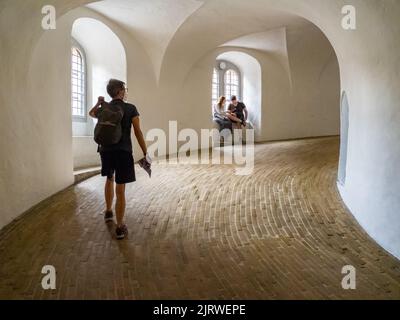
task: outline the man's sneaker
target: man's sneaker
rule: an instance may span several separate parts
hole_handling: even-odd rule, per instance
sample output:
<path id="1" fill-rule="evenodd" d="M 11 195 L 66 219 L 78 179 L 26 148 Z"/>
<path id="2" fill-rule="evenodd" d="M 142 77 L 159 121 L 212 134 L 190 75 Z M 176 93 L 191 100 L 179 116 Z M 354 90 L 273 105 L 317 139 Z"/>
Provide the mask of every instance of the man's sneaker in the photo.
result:
<path id="1" fill-rule="evenodd" d="M 113 212 L 111 211 L 106 211 L 104 215 L 104 219 L 106 223 L 109 222 L 113 221 Z"/>
<path id="2" fill-rule="evenodd" d="M 122 225 L 124 226 L 118 227 L 116 229 L 116 238 L 119 240 L 121 240 L 125 238 L 128 234 L 128 230 L 126 225 Z"/>

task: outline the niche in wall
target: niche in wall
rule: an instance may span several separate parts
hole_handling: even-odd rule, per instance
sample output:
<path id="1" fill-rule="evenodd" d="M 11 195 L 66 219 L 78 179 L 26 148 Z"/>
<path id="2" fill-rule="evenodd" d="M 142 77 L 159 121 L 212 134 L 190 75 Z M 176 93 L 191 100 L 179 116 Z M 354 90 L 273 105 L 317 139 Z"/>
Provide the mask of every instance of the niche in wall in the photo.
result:
<path id="1" fill-rule="evenodd" d="M 229 51 L 221 54 L 217 57 L 217 63 L 224 62 L 226 63 L 226 70 L 237 68 L 237 71 L 240 77 L 238 84 L 238 95 L 240 100 L 244 102 L 249 112 L 249 119 L 255 131 L 255 135 L 256 141 L 260 129 L 262 116 L 261 112 L 262 98 L 262 79 L 261 66 L 257 59 L 245 53 L 237 51 Z M 218 63 L 214 69 L 215 70 L 219 65 Z M 228 95 L 226 98 L 231 99 Z M 225 95 L 227 90 L 224 90 Z M 223 86 L 219 87 L 223 89 Z"/>
<path id="2" fill-rule="evenodd" d="M 126 74 L 127 70 L 125 49 L 118 37 L 112 30 L 103 23 L 97 20 L 90 18 L 79 18 L 74 22 L 71 33 L 72 39 L 72 46 L 78 42 L 79 48 L 84 54 L 85 58 L 85 64 L 86 84 L 85 93 L 86 97 L 85 102 L 85 117 L 88 121 L 73 121 L 73 136 L 93 136 L 93 120 L 87 117 L 87 113 L 96 101 L 98 96 L 103 96 L 109 98 L 106 91 L 106 84 L 110 78 L 115 78 L 126 82 L 127 75 Z"/>
<path id="3" fill-rule="evenodd" d="M 345 185 L 346 179 L 347 154 L 348 148 L 348 140 L 349 118 L 349 106 L 346 92 L 343 91 L 341 101 L 341 127 L 340 131 L 341 135 L 340 152 L 339 164 L 338 175 L 338 182 L 343 186 Z"/>
<path id="4" fill-rule="evenodd" d="M 116 34 L 107 26 L 103 23 L 95 19 L 89 18 L 80 18 L 74 21 L 71 33 L 72 40 L 71 47 L 76 46 L 84 56 L 85 82 L 84 95 L 83 99 L 85 103 L 81 118 L 73 116 L 72 128 L 73 140 L 73 145 L 74 169 L 91 167 L 99 165 L 99 157 L 97 153 L 97 146 L 93 139 L 93 135 L 95 120 L 87 115 L 92 106 L 96 103 L 99 96 L 104 96 L 106 100 L 110 100 L 106 90 L 106 86 L 110 78 L 120 79 L 126 83 L 127 79 L 127 68 L 125 48 Z M 72 88 L 71 92 L 72 96 L 74 92 L 74 83 L 73 76 L 74 68 L 74 63 L 77 59 L 72 56 L 72 77 L 71 82 Z M 74 107 L 73 95 L 70 107 Z"/>

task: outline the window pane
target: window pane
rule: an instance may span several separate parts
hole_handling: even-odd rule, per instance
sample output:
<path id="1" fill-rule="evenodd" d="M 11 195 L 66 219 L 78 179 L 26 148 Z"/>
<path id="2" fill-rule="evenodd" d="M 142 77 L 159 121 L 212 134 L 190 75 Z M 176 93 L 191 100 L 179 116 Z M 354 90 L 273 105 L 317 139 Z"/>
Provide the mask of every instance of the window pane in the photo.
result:
<path id="1" fill-rule="evenodd" d="M 239 76 L 237 72 L 231 69 L 225 73 L 224 81 L 225 83 L 225 95 L 227 96 L 228 100 L 232 95 L 239 96 Z"/>
<path id="2" fill-rule="evenodd" d="M 213 72 L 212 85 L 212 105 L 214 105 L 218 102 L 219 94 L 219 76 L 218 71 L 214 68 Z"/>
<path id="3" fill-rule="evenodd" d="M 84 80 L 85 72 L 84 64 L 82 56 L 79 50 L 74 47 L 71 51 L 71 62 L 72 60 L 71 69 L 71 86 L 72 114 L 76 116 L 84 116 L 85 112 L 85 100 L 86 91 L 85 84 Z"/>

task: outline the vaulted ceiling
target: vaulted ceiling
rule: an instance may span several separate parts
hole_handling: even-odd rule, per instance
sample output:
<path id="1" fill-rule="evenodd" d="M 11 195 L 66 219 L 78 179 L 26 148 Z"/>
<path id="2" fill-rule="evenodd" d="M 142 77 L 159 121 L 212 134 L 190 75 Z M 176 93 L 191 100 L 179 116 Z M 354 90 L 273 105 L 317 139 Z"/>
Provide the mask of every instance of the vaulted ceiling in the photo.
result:
<path id="1" fill-rule="evenodd" d="M 103 15 L 119 24 L 132 34 L 141 44 L 145 49 L 153 62 L 155 69 L 159 69 L 165 52 L 170 41 L 178 29 L 190 15 L 198 9 L 202 4 L 202 2 L 194 0 L 106 0 L 88 4 L 87 7 Z"/>
<path id="2" fill-rule="evenodd" d="M 131 34 L 145 49 L 153 64 L 156 76 L 160 76 L 165 61 L 171 59 L 182 62 L 182 71 L 213 48 L 225 45 L 256 49 L 268 52 L 282 56 L 286 51 L 286 45 L 282 42 L 285 38 L 282 34 L 286 31 L 282 28 L 290 26 L 295 27 L 309 22 L 297 16 L 277 10 L 260 10 L 264 3 L 260 0 L 252 0 L 250 6 L 248 1 L 236 0 L 205 1 L 189 0 L 105 0 L 88 4 L 86 7 L 100 14 L 117 23 Z M 171 69 L 164 71 L 170 73 Z"/>

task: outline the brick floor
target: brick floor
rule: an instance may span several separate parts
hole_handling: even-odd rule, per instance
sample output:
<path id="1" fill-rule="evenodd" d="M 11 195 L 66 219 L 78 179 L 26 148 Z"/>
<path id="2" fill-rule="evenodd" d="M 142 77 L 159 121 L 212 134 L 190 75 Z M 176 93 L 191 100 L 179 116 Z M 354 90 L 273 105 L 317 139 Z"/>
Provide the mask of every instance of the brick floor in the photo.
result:
<path id="1" fill-rule="evenodd" d="M 127 220 L 130 230 L 129 239 L 117 242 L 114 237 L 115 226 L 107 226 L 103 221 L 103 178 L 98 176 L 71 187 L 44 201 L 0 232 L 0 299 L 304 299 L 400 299 L 400 262 L 388 254 L 367 236 L 344 206 L 335 187 L 339 143 L 337 138 L 324 138 L 257 145 L 254 175 L 242 177 L 233 175 L 233 166 L 156 164 L 151 180 L 137 167 L 138 181 L 127 188 Z M 46 291 L 41 288 L 41 267 L 46 264 L 55 265 L 57 272 L 57 290 Z M 357 271 L 357 289 L 348 291 L 341 289 L 341 270 L 344 265 L 353 265 Z"/>

